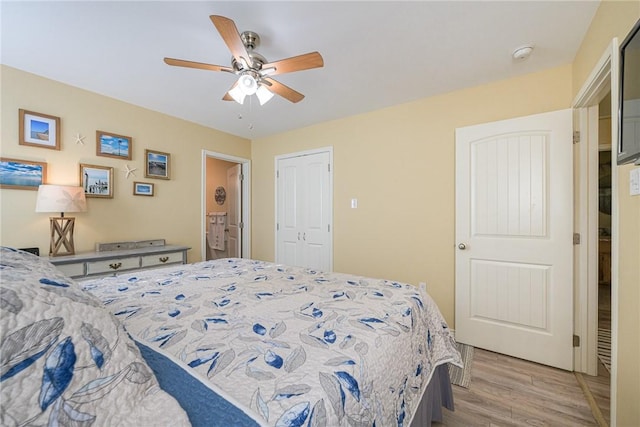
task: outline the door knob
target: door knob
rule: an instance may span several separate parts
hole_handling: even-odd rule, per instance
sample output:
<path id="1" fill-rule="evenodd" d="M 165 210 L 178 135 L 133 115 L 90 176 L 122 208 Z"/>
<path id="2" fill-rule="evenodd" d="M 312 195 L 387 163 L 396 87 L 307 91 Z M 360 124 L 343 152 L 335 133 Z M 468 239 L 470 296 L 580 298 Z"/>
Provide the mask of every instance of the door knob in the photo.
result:
<path id="1" fill-rule="evenodd" d="M 459 245 L 458 243 L 458 247 L 460 250 L 464 250 L 466 249 L 466 245 L 464 243 L 460 243 Z"/>

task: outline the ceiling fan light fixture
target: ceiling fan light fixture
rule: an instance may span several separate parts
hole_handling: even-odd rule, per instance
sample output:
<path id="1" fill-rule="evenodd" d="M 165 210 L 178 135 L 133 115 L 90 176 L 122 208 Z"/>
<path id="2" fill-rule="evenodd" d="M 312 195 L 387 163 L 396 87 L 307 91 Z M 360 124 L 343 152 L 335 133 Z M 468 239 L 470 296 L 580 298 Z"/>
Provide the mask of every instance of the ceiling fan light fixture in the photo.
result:
<path id="1" fill-rule="evenodd" d="M 251 95 L 255 94 L 258 88 L 258 84 L 256 79 L 250 74 L 246 73 L 241 75 L 238 80 L 238 85 L 237 85 L 240 89 L 245 95 Z"/>
<path id="2" fill-rule="evenodd" d="M 260 85 L 257 90 L 256 92 L 256 96 L 257 96 L 261 106 L 267 103 L 274 95 L 268 88 L 263 85 Z"/>
<path id="3" fill-rule="evenodd" d="M 243 104 L 246 95 L 241 88 L 240 85 L 237 85 L 231 89 L 228 93 L 237 103 L 242 104 Z"/>

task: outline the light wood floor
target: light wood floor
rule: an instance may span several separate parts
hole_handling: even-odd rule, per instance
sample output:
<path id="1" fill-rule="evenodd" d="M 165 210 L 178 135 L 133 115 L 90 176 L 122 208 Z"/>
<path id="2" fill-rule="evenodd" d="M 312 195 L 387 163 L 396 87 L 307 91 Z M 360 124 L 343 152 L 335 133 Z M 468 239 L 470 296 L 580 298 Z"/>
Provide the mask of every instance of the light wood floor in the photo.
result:
<path id="1" fill-rule="evenodd" d="M 589 387 L 603 416 L 608 424 L 610 421 L 610 374 L 606 369 L 603 364 L 599 362 L 598 373 L 596 377 L 584 375 L 585 381 Z M 611 291 L 610 284 L 599 284 L 598 297 L 598 327 L 601 328 L 611 330 Z"/>
<path id="2" fill-rule="evenodd" d="M 574 374 L 569 372 L 506 356 L 476 348 L 472 368 L 471 387 L 467 389 L 454 385 L 455 412 L 445 410 L 444 422 L 433 425 L 463 426 L 598 426 L 591 410 Z M 606 406 L 606 413 L 608 418 L 608 380 L 608 373 L 601 378 L 584 376 L 590 388 L 595 386 L 600 394 L 606 389 L 606 403 L 603 396 L 598 403 Z"/>

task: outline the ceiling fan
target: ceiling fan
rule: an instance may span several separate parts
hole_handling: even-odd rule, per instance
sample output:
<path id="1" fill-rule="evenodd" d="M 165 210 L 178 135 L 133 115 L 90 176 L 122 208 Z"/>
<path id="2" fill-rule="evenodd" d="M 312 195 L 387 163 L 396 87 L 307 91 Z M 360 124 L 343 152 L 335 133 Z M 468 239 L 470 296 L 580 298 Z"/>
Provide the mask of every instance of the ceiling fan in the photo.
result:
<path id="1" fill-rule="evenodd" d="M 270 77 L 275 75 L 316 68 L 323 66 L 323 59 L 319 52 L 313 52 L 272 62 L 268 62 L 265 58 L 254 50 L 260 43 L 259 35 L 251 31 L 246 31 L 240 34 L 233 20 L 219 15 L 211 15 L 210 18 L 233 56 L 230 67 L 164 57 L 164 61 L 167 65 L 233 73 L 239 77 L 222 99 L 227 100 L 234 100 L 241 104 L 244 102 L 245 97 L 255 94 L 258 98 L 261 106 L 277 94 L 294 103 L 301 101 L 304 95 Z"/>

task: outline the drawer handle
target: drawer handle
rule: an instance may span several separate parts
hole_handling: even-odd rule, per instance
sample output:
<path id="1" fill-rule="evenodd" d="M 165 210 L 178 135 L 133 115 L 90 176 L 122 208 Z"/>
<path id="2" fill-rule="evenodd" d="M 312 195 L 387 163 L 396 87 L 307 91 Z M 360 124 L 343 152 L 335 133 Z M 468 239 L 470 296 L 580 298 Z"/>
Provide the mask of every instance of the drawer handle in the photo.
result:
<path id="1" fill-rule="evenodd" d="M 165 257 L 167 256 L 163 257 L 160 257 L 159 260 L 160 262 L 165 263 L 169 260 L 169 257 Z"/>
<path id="2" fill-rule="evenodd" d="M 122 263 L 120 262 L 116 263 L 109 264 L 109 267 L 114 270 L 115 270 L 119 269 L 122 265 Z"/>

